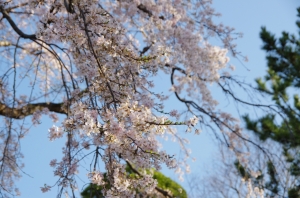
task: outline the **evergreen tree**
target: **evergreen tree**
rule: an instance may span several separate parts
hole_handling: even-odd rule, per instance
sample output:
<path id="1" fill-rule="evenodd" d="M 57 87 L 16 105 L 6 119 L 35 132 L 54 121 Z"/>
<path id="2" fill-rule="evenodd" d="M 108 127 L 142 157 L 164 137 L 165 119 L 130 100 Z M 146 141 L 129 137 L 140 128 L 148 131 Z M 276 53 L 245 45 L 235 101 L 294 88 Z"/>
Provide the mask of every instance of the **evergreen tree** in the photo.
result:
<path id="1" fill-rule="evenodd" d="M 281 144 L 283 147 L 283 153 L 285 157 L 285 160 L 288 165 L 288 171 L 291 176 L 292 177 L 296 178 L 296 182 L 294 183 L 292 188 L 288 189 L 288 197 L 293 198 L 300 197 L 300 154 L 299 150 L 300 142 L 300 99 L 297 93 L 300 87 L 300 38 L 287 32 L 283 32 L 280 38 L 276 38 L 273 34 L 266 29 L 266 27 L 262 27 L 260 35 L 263 42 L 263 46 L 262 49 L 266 51 L 267 66 L 268 68 L 267 75 L 262 79 L 260 78 L 256 80 L 259 89 L 262 93 L 271 97 L 274 104 L 269 107 L 274 111 L 268 113 L 256 120 L 252 120 L 248 115 L 244 117 L 247 128 L 255 133 L 263 141 L 270 139 Z M 268 171 L 267 179 L 263 187 L 269 191 L 271 196 L 276 196 L 281 190 L 276 168 L 271 161 L 270 161 L 267 167 Z M 299 29 L 299 36 L 300 34 L 300 20 L 295 23 Z M 300 17 L 300 8 L 298 8 L 298 17 Z M 291 94 L 292 92 L 296 94 Z"/>

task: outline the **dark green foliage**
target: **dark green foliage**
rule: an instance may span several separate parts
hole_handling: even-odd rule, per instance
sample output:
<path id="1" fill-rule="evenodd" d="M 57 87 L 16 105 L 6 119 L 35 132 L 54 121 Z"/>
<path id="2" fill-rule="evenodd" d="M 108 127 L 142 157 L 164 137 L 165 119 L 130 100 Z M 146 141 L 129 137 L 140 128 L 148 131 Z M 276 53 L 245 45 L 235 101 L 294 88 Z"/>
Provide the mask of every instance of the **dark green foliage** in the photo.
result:
<path id="1" fill-rule="evenodd" d="M 168 177 L 157 171 L 154 171 L 153 178 L 157 180 L 158 184 L 157 186 L 163 190 L 167 190 L 171 192 L 174 198 L 187 198 L 187 194 L 186 192 L 179 184 Z M 91 184 L 85 188 L 81 194 L 82 198 L 104 198 L 104 197 L 101 192 L 101 191 L 103 187 L 102 186 L 98 186 L 94 184 Z M 128 166 L 125 168 L 129 178 L 133 178 L 138 177 L 138 175 L 134 173 L 132 169 Z M 109 183 L 106 179 L 106 174 L 104 174 L 104 178 L 107 184 L 105 188 L 109 188 Z M 150 196 L 147 198 L 155 198 L 155 196 Z M 180 193 L 179 189 L 183 189 Z M 138 193 L 138 188 L 137 191 Z"/>
<path id="2" fill-rule="evenodd" d="M 270 181 L 266 182 L 265 187 L 267 189 L 272 193 L 272 197 L 273 196 L 279 193 L 279 187 L 278 189 L 279 183 L 277 177 L 276 169 L 275 169 L 274 165 L 270 160 L 267 165 L 268 172 L 267 172 L 269 176 L 269 180 Z"/>
<path id="3" fill-rule="evenodd" d="M 300 191 L 299 187 L 297 187 L 295 188 L 289 189 L 288 193 L 288 197 L 291 198 L 299 198 L 300 196 Z"/>
<path id="4" fill-rule="evenodd" d="M 182 198 L 187 198 L 187 194 L 186 192 L 179 184 L 172 180 L 168 177 L 167 177 L 161 173 L 157 171 L 155 171 L 153 177 L 155 179 L 158 181 L 158 187 L 162 188 L 163 189 L 167 189 L 171 191 L 173 196 L 173 197 Z M 179 191 L 179 189 L 182 189 L 182 192 Z"/>
<path id="5" fill-rule="evenodd" d="M 258 134 L 261 139 L 264 140 L 270 138 L 283 144 L 287 147 L 297 147 L 300 143 L 300 104 L 299 97 L 296 93 L 293 97 L 293 105 L 287 93 L 288 88 L 300 89 L 300 41 L 295 36 L 283 31 L 281 38 L 277 39 L 269 32 L 263 26 L 260 36 L 263 41 L 263 48 L 267 53 L 268 73 L 264 79 L 257 79 L 258 89 L 262 92 L 272 97 L 272 99 L 276 105 L 283 121 L 279 124 L 276 124 L 275 119 L 275 115 L 269 114 L 253 122 L 246 115 L 245 119 L 248 128 Z M 270 88 L 266 85 L 269 84 Z"/>
<path id="6" fill-rule="evenodd" d="M 81 196 L 84 198 L 104 198 L 104 197 L 101 192 L 102 188 L 101 186 L 98 186 L 94 184 L 90 184 L 81 192 Z"/>
<path id="7" fill-rule="evenodd" d="M 252 120 L 248 115 L 244 116 L 247 129 L 252 131 L 263 141 L 271 139 L 279 143 L 283 146 L 283 154 L 285 157 L 286 162 L 289 166 L 288 173 L 296 179 L 295 185 L 288 189 L 288 198 L 296 198 L 300 197 L 300 179 L 298 179 L 300 175 L 300 153 L 294 150 L 300 146 L 300 100 L 298 95 L 300 86 L 300 41 L 299 37 L 300 33 L 300 21 L 295 22 L 299 29 L 297 37 L 284 31 L 279 39 L 277 38 L 264 27 L 262 27 L 260 35 L 263 42 L 262 49 L 266 51 L 267 67 L 268 67 L 267 74 L 263 79 L 260 78 L 256 80 L 257 84 L 259 90 L 266 95 L 269 95 L 274 103 L 272 107 L 273 111 L 274 112 L 266 114 L 257 120 Z M 267 180 L 265 177 L 265 183 L 263 184 L 263 188 L 268 190 L 266 195 L 273 197 L 277 197 L 281 190 L 278 175 L 276 168 L 270 160 L 267 165 Z M 300 17 L 300 8 L 298 8 L 298 17 Z M 292 95 L 290 91 L 297 93 Z M 241 175 L 243 171 L 240 169 Z"/>
<path id="8" fill-rule="evenodd" d="M 244 180 L 248 180 L 251 176 L 250 175 L 246 170 L 240 163 L 239 161 L 235 161 L 234 164 L 240 175 Z"/>
<path id="9" fill-rule="evenodd" d="M 102 195 L 101 191 L 103 188 L 103 186 L 99 186 L 95 184 L 90 184 L 81 192 L 81 196 L 84 198 L 104 198 L 103 193 Z M 104 182 L 106 183 L 105 188 L 108 189 L 110 188 L 110 185 L 108 180 L 107 179 L 107 174 L 105 173 L 103 174 L 104 178 Z"/>
<path id="10" fill-rule="evenodd" d="M 268 114 L 255 121 L 251 120 L 248 116 L 243 117 L 247 124 L 247 128 L 258 134 L 262 141 L 270 138 L 281 143 L 287 148 L 296 147 L 300 146 L 300 100 L 298 94 L 294 94 L 291 100 L 287 92 L 290 87 L 298 91 L 300 87 L 300 40 L 293 35 L 286 32 L 283 32 L 279 40 L 264 27 L 261 30 L 260 36 L 263 42 L 263 48 L 267 53 L 268 72 L 264 79 L 258 79 L 256 80 L 259 90 L 265 94 L 270 95 L 275 104 L 278 109 L 278 111 L 273 114 Z M 275 120 L 277 113 L 279 113 L 281 122 L 277 123 Z M 300 29 L 300 23 L 298 20 L 297 25 Z"/>

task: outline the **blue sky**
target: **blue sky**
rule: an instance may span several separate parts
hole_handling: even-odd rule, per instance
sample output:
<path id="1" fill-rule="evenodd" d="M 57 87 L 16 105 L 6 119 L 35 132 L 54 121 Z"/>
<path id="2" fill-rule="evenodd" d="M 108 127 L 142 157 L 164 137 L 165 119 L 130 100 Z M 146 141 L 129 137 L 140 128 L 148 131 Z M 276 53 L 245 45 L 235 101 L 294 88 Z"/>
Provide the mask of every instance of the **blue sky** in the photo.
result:
<path id="1" fill-rule="evenodd" d="M 237 41 L 238 49 L 244 55 L 248 56 L 249 62 L 241 64 L 237 59 L 231 59 L 231 63 L 236 66 L 235 74 L 243 77 L 248 82 L 254 84 L 254 78 L 261 77 L 265 74 L 266 68 L 265 53 L 261 49 L 262 43 L 259 36 L 261 26 L 266 26 L 268 30 L 274 33 L 278 36 L 283 30 L 296 33 L 297 31 L 295 23 L 296 19 L 296 9 L 300 4 L 298 0 L 232 0 L 215 0 L 213 7 L 223 15 L 216 20 L 235 28 L 237 32 L 241 32 L 245 35 Z M 55 197 L 57 193 L 56 188 L 52 189 L 49 193 L 42 194 L 39 187 L 46 183 L 50 185 L 55 183 L 57 178 L 53 178 L 53 170 L 49 165 L 50 160 L 61 156 L 61 148 L 64 143 L 63 140 L 53 142 L 49 142 L 47 129 L 52 125 L 46 117 L 38 127 L 34 127 L 23 141 L 21 145 L 24 156 L 24 160 L 25 166 L 24 171 L 31 176 L 24 175 L 18 183 L 21 193 L 21 197 L 38 197 L 51 198 Z M 197 161 L 192 164 L 191 169 L 193 173 L 201 175 L 203 164 L 209 165 L 213 158 L 216 146 L 210 138 L 213 136 L 204 130 L 200 136 L 194 136 L 188 135 L 191 140 L 190 148 L 192 149 L 192 156 L 197 158 Z M 219 108 L 224 108 L 237 116 L 238 115 L 234 106 L 227 103 L 220 103 Z M 175 173 L 166 170 L 162 172 L 172 178 L 176 179 Z M 80 178 L 87 182 L 85 174 L 83 169 Z M 179 104 L 172 100 L 173 101 L 167 105 L 171 107 Z M 177 152 L 177 149 L 173 150 L 173 145 L 168 148 L 170 152 Z M 159 83 L 163 83 L 164 77 L 158 77 Z M 87 161 L 86 167 L 89 167 L 89 162 Z M 186 182 L 181 185 L 186 186 Z M 216 95 L 222 100 L 221 96 Z"/>

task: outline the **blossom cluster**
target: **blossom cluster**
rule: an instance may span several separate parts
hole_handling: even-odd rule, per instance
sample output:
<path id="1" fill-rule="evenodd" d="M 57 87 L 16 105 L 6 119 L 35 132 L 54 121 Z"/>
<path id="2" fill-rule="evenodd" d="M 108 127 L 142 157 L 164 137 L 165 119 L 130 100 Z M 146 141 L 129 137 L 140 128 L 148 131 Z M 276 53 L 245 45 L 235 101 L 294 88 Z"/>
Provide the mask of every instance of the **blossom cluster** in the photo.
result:
<path id="1" fill-rule="evenodd" d="M 54 175 L 59 177 L 58 185 L 73 190 L 77 188 L 75 177 L 80 163 L 79 153 L 84 149 L 93 150 L 94 156 L 92 162 L 94 166 L 88 174 L 91 183 L 104 186 L 104 172 L 110 184 L 110 189 L 103 188 L 104 197 L 132 197 L 137 189 L 146 194 L 152 194 L 157 184 L 151 176 L 151 172 L 142 172 L 154 168 L 158 171 L 163 164 L 182 173 L 181 168 L 173 153 L 169 154 L 162 146 L 158 137 L 177 137 L 188 158 L 190 152 L 184 148 L 187 141 L 178 134 L 173 126 L 184 125 L 189 131 L 196 127 L 195 133 L 199 135 L 198 122 L 203 122 L 202 116 L 196 116 L 199 112 L 213 120 L 218 126 L 238 131 L 239 128 L 229 115 L 220 113 L 220 119 L 215 117 L 214 110 L 218 104 L 211 94 L 209 85 L 219 81 L 221 70 L 227 69 L 229 60 L 227 53 L 229 49 L 235 55 L 231 34 L 233 29 L 212 23 L 212 16 L 217 15 L 210 7 L 211 1 L 158 0 L 160 1 L 138 0 L 109 1 L 103 0 L 15 0 L 7 2 L 0 1 L 1 12 L 6 19 L 12 10 L 20 11 L 13 18 L 17 22 L 0 22 L 0 37 L 7 39 L 6 45 L 17 42 L 17 34 L 27 40 L 15 45 L 20 45 L 20 63 L 13 68 L 20 70 L 19 75 L 24 79 L 32 74 L 33 78 L 28 79 L 33 89 L 37 84 L 42 96 L 34 98 L 30 96 L 27 102 L 38 101 L 42 98 L 47 101 L 44 105 L 50 108 L 37 108 L 32 114 L 32 123 L 38 124 L 42 114 L 47 114 L 57 123 L 58 117 L 52 111 L 66 115 L 60 126 L 54 125 L 49 129 L 49 139 L 52 141 L 56 139 L 66 137 L 67 141 L 63 149 L 62 161 L 52 160 L 49 165 L 55 169 Z M 161 71 L 171 76 L 172 89 L 178 100 L 186 104 L 188 111 L 186 119 L 182 118 L 179 108 L 168 112 L 163 107 L 168 97 L 155 91 L 152 79 Z M 13 26 L 25 27 L 26 16 L 31 23 L 37 25 L 32 28 L 33 35 L 22 34 Z M 218 35 L 222 38 L 223 47 L 215 46 L 208 43 L 207 38 Z M 137 172 L 141 172 L 138 177 L 129 178 L 125 170 L 126 164 L 131 164 Z M 45 192 L 50 190 L 50 186 L 46 185 L 40 189 Z M 10 98 L 14 96 L 13 91 L 7 91 Z M 103 170 L 98 170 L 99 164 L 105 165 Z M 184 99 L 180 94 L 186 94 L 189 99 Z M 3 54 L 7 59 L 11 61 L 9 54 Z M 56 105 L 56 101 L 63 101 L 62 105 Z M 27 99 L 22 97 L 23 102 Z"/>

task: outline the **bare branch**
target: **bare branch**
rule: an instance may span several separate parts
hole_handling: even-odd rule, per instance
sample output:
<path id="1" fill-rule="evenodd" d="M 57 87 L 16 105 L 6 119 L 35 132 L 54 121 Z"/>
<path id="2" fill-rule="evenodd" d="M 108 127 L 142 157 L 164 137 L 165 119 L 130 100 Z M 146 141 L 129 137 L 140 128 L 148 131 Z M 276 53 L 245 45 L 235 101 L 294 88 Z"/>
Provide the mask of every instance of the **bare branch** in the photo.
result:
<path id="1" fill-rule="evenodd" d="M 19 36 L 26 39 L 30 39 L 34 40 L 36 39 L 36 35 L 32 34 L 32 35 L 25 34 L 24 32 L 20 30 L 12 19 L 7 12 L 1 5 L 0 7 L 0 11 L 3 15 L 3 18 L 6 18 L 9 23 L 11 26 Z"/>
<path id="2" fill-rule="evenodd" d="M 49 110 L 50 111 L 67 115 L 67 111 L 63 108 L 63 103 L 38 103 L 28 104 L 20 108 L 12 108 L 2 103 L 0 103 L 0 115 L 5 116 L 11 118 L 18 119 L 22 119 L 27 116 L 32 115 L 34 112 L 43 110 L 44 108 L 48 108 Z"/>

